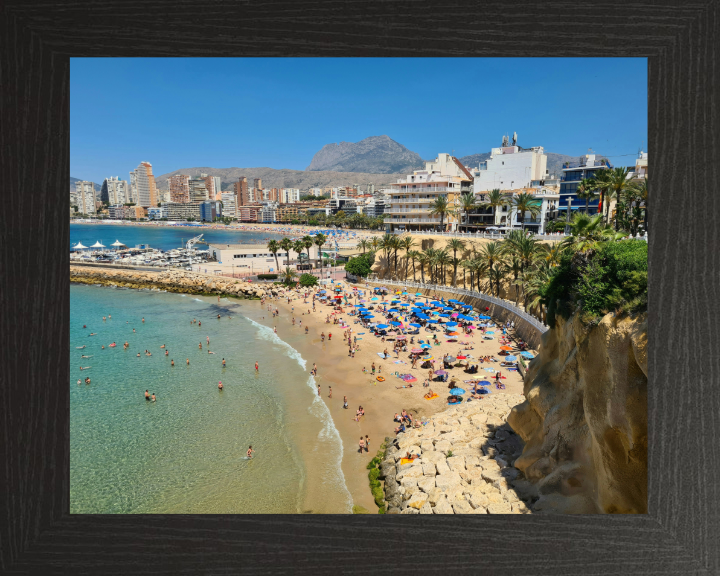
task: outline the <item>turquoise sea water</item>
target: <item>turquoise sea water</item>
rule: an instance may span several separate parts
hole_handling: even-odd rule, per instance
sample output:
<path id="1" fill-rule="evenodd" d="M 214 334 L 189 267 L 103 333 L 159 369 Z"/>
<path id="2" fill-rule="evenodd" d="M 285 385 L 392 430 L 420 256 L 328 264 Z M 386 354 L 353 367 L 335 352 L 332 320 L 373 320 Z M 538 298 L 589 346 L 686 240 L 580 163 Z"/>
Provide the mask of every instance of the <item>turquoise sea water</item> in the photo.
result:
<path id="1" fill-rule="evenodd" d="M 72 284 L 70 337 L 71 397 L 70 509 L 72 513 L 295 513 L 304 511 L 310 500 L 312 512 L 348 512 L 352 504 L 339 466 L 343 448 L 325 405 L 315 394 L 316 386 L 301 355 L 260 322 L 262 311 L 258 302 L 217 299 L 169 293 Z M 154 404 L 143 399 L 146 388 L 158 398 Z M 244 459 L 249 444 L 257 451 L 253 460 Z M 210 338 L 212 354 L 208 354 L 206 337 Z M 258 374 L 254 369 L 255 360 L 261 365 Z M 218 391 L 218 380 L 223 382 L 224 391 Z M 162 345 L 166 345 L 170 355 L 165 357 Z M 203 325 L 190 324 L 196 317 Z"/>
<path id="2" fill-rule="evenodd" d="M 70 224 L 70 235 L 71 247 L 81 242 L 86 246 L 91 246 L 97 241 L 109 248 L 111 244 L 118 240 L 129 247 L 133 247 L 138 244 L 148 244 L 153 248 L 168 250 L 184 246 L 184 242 L 198 235 L 203 234 L 203 239 L 209 243 L 235 243 L 266 244 L 269 239 L 281 239 L 286 236 L 263 231 L 259 232 L 221 230 L 205 228 L 136 226 L 130 225 Z M 203 245 L 198 245 L 199 250 L 207 247 Z"/>

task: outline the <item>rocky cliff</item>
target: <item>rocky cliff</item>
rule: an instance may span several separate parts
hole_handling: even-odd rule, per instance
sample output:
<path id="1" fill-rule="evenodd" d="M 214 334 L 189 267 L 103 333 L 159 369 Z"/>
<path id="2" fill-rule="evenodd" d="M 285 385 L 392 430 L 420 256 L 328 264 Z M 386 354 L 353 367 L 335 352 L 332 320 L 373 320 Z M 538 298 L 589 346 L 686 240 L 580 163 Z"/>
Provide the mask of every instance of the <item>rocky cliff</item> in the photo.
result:
<path id="1" fill-rule="evenodd" d="M 578 313 L 566 320 L 558 317 L 555 327 L 544 335 L 540 353 L 530 364 L 524 386 L 525 401 L 513 408 L 507 422 L 526 443 L 522 453 L 513 464 L 524 476 L 529 490 L 534 490 L 533 512 L 549 511 L 571 513 L 647 513 L 647 318 L 645 314 L 617 319 L 614 314 L 607 314 L 596 326 L 584 326 Z"/>
<path id="2" fill-rule="evenodd" d="M 390 174 L 397 173 L 407 174 L 424 167 L 424 163 L 421 157 L 387 136 L 383 135 L 366 138 L 357 143 L 345 142 L 328 144 L 315 154 L 307 170 L 312 171 L 332 171 L 378 173 Z"/>

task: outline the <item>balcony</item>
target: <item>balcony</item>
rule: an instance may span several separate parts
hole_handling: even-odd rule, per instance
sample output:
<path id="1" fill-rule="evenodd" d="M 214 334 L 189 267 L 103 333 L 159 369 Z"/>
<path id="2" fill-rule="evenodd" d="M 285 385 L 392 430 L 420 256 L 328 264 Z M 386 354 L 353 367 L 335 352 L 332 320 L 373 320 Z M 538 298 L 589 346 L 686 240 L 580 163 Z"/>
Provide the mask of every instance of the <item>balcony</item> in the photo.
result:
<path id="1" fill-rule="evenodd" d="M 392 186 L 401 186 L 398 188 L 390 188 L 390 194 L 402 193 L 401 194 L 425 193 L 429 192 L 433 193 L 438 192 L 459 192 L 460 188 L 436 187 L 422 187 L 415 185 L 418 187 L 411 187 L 414 185 L 402 183 L 404 184 L 396 184 Z"/>
<path id="2" fill-rule="evenodd" d="M 384 219 L 385 223 L 401 224 L 412 223 L 420 223 L 435 224 L 440 225 L 440 219 L 428 218 L 391 218 L 393 217 Z M 447 222 L 447 220 L 444 221 Z"/>
<path id="3" fill-rule="evenodd" d="M 385 212 L 389 213 L 416 213 L 427 214 L 431 211 L 426 208 L 396 208 L 392 207 Z"/>

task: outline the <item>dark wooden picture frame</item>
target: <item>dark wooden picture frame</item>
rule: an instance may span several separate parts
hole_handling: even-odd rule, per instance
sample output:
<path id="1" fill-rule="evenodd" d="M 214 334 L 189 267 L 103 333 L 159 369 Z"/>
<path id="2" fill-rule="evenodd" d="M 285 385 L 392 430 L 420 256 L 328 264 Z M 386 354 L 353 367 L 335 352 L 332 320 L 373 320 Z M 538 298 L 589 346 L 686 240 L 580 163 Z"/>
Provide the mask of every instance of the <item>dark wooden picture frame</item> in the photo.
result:
<path id="1" fill-rule="evenodd" d="M 38 3 L 9 0 L 0 5 L 0 168 L 2 176 L 0 313 L 0 574 L 221 574 L 388 573 L 400 570 L 421 574 L 683 574 L 720 574 L 720 417 L 717 287 L 720 255 L 716 214 L 720 148 L 720 17 L 718 1 L 579 3 L 575 2 L 447 3 L 220 2 L 148 2 Z M 649 514 L 632 516 L 570 516 L 548 515 L 496 516 L 95 516 L 69 515 L 69 338 L 68 215 L 70 58 L 82 56 L 370 56 L 374 57 L 419 56 L 540 56 L 648 57 L 649 80 L 649 149 L 651 156 L 650 265 Z M 578 68 L 577 97 L 592 89 L 592 75 Z M 477 130 L 484 110 L 457 110 Z M 516 86 L 494 86 L 488 78 L 488 91 L 533 90 L 518 79 Z M 602 110 L 589 110 L 583 121 L 602 121 Z M 553 94 L 538 94 L 538 105 Z M 568 89 L 560 77 L 557 89 Z"/>

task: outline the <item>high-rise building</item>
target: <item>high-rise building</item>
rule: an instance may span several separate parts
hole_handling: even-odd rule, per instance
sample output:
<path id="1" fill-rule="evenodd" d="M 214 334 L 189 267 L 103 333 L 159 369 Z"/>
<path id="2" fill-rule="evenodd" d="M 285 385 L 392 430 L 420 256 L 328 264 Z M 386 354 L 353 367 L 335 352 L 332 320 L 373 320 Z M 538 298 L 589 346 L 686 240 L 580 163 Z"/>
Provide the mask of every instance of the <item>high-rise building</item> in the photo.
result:
<path id="1" fill-rule="evenodd" d="M 130 201 L 125 198 L 128 198 L 128 192 L 127 181 L 121 180 L 117 177 L 109 177 L 104 180 L 101 190 L 100 200 L 109 204 L 110 205 L 119 205 Z"/>
<path id="2" fill-rule="evenodd" d="M 210 199 L 210 197 L 206 185 L 206 181 L 201 177 L 196 177 L 189 180 L 189 184 L 190 202 L 203 202 Z"/>
<path id="3" fill-rule="evenodd" d="M 222 185 L 221 178 L 217 176 L 212 177 L 214 185 L 215 197 L 216 201 L 221 201 L 222 189 Z"/>
<path id="4" fill-rule="evenodd" d="M 235 194 L 237 198 L 237 206 L 244 206 L 250 203 L 247 178 L 245 177 L 239 177 L 238 182 L 234 183 Z"/>
<path id="5" fill-rule="evenodd" d="M 275 188 L 272 188 L 269 193 L 268 198 L 269 202 L 279 202 L 280 200 L 280 194 L 279 189 Z"/>
<path id="6" fill-rule="evenodd" d="M 76 197 L 79 212 L 83 214 L 96 214 L 96 197 L 93 183 L 86 181 L 75 181 L 76 191 Z"/>
<path id="7" fill-rule="evenodd" d="M 131 192 L 133 196 L 133 200 L 137 205 L 145 208 L 157 205 L 156 189 L 155 184 L 154 177 L 152 173 L 152 166 L 148 161 L 143 161 L 134 171 L 130 172 Z"/>
<path id="8" fill-rule="evenodd" d="M 262 189 L 262 180 L 259 178 L 255 178 L 253 187 L 256 189 Z"/>
<path id="9" fill-rule="evenodd" d="M 190 192 L 189 185 L 190 175 L 179 174 L 170 177 L 168 180 L 169 181 L 170 201 L 174 203 L 190 203 Z"/>
<path id="10" fill-rule="evenodd" d="M 283 188 L 280 192 L 280 202 L 284 204 L 295 203 L 300 201 L 300 189 Z"/>
<path id="11" fill-rule="evenodd" d="M 237 198 L 235 194 L 231 192 L 224 192 L 220 194 L 223 206 L 222 211 L 224 216 L 228 216 L 233 218 L 237 216 Z"/>

